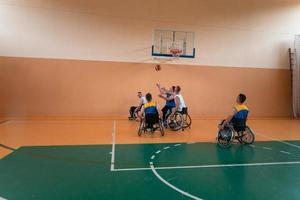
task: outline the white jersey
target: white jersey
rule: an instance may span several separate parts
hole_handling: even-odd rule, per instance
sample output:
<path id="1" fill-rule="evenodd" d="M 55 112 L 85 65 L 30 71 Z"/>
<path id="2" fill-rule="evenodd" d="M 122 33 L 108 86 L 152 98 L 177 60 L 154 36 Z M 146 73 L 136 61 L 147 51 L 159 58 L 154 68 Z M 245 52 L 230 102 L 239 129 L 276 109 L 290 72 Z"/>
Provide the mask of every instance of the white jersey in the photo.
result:
<path id="1" fill-rule="evenodd" d="M 180 94 L 179 94 L 175 96 L 179 98 L 179 106 L 178 111 L 182 111 L 182 109 L 186 107 L 186 106 L 183 96 Z"/>
<path id="2" fill-rule="evenodd" d="M 145 97 L 143 95 L 141 98 L 141 101 L 143 105 L 147 103 L 147 101 Z"/>

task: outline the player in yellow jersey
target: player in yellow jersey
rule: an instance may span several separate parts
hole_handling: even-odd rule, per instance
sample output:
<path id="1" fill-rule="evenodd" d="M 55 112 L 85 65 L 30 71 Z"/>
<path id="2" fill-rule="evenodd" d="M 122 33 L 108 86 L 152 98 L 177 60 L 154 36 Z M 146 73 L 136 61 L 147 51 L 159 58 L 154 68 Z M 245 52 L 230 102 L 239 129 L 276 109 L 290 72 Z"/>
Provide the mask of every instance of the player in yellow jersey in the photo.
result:
<path id="1" fill-rule="evenodd" d="M 159 123 L 159 119 L 162 115 L 162 114 L 157 105 L 152 99 L 152 95 L 149 93 L 147 93 L 145 97 L 146 97 L 147 103 L 144 104 L 141 113 L 141 119 L 144 115 L 147 126 L 146 128 L 149 129 L 153 130 L 153 125 Z"/>
<path id="2" fill-rule="evenodd" d="M 246 100 L 246 95 L 242 94 L 239 94 L 236 100 L 236 104 L 233 108 L 232 114 L 230 114 L 225 120 L 224 119 L 220 125 L 219 123 L 219 129 L 224 129 L 224 127 L 228 124 L 232 124 L 234 128 L 237 132 L 242 131 L 246 127 L 246 123 L 249 111 L 246 105 L 244 104 Z"/>

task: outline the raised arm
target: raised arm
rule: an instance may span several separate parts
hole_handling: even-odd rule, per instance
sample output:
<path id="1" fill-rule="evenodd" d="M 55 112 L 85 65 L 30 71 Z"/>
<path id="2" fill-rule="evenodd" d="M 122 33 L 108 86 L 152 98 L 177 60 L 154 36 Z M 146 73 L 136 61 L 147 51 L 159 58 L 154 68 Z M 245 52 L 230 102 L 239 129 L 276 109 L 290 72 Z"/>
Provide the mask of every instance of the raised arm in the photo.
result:
<path id="1" fill-rule="evenodd" d="M 161 99 L 167 100 L 167 97 L 162 94 L 159 94 L 158 97 L 163 98 Z"/>
<path id="2" fill-rule="evenodd" d="M 156 85 L 159 90 L 160 94 L 164 94 L 168 91 L 164 88 L 166 87 L 161 87 L 161 86 L 158 82 Z"/>
<path id="3" fill-rule="evenodd" d="M 158 83 L 156 83 L 156 85 L 161 95 L 163 93 L 163 89 L 162 89 L 160 84 Z"/>

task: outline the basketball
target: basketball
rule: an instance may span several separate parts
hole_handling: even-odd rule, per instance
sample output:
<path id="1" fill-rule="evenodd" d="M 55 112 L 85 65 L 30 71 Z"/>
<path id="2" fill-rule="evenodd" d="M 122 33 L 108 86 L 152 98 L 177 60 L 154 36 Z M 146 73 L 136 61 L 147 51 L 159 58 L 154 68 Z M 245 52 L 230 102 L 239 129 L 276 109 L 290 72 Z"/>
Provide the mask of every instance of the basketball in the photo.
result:
<path id="1" fill-rule="evenodd" d="M 157 71 L 160 71 L 161 69 L 161 67 L 158 63 L 155 67 L 156 72 Z"/>

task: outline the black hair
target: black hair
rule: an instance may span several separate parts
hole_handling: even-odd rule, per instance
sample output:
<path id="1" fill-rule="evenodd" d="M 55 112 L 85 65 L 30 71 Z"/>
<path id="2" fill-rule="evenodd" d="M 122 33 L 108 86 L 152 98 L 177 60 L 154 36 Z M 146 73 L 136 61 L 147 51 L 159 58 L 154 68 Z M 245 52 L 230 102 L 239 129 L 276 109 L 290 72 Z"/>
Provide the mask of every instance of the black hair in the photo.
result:
<path id="1" fill-rule="evenodd" d="M 243 103 L 246 101 L 246 95 L 241 93 L 241 94 L 238 95 L 239 100 L 242 104 Z"/>
<path id="2" fill-rule="evenodd" d="M 150 102 L 152 99 L 152 95 L 149 93 L 147 93 L 146 96 L 145 96 L 147 101 Z"/>
<path id="3" fill-rule="evenodd" d="M 172 91 L 174 92 L 176 88 L 176 86 L 172 86 Z"/>
<path id="4" fill-rule="evenodd" d="M 143 92 L 140 91 L 137 93 L 141 94 Z"/>
<path id="5" fill-rule="evenodd" d="M 181 90 L 181 87 L 180 86 L 176 86 L 176 91 L 178 94 Z"/>

